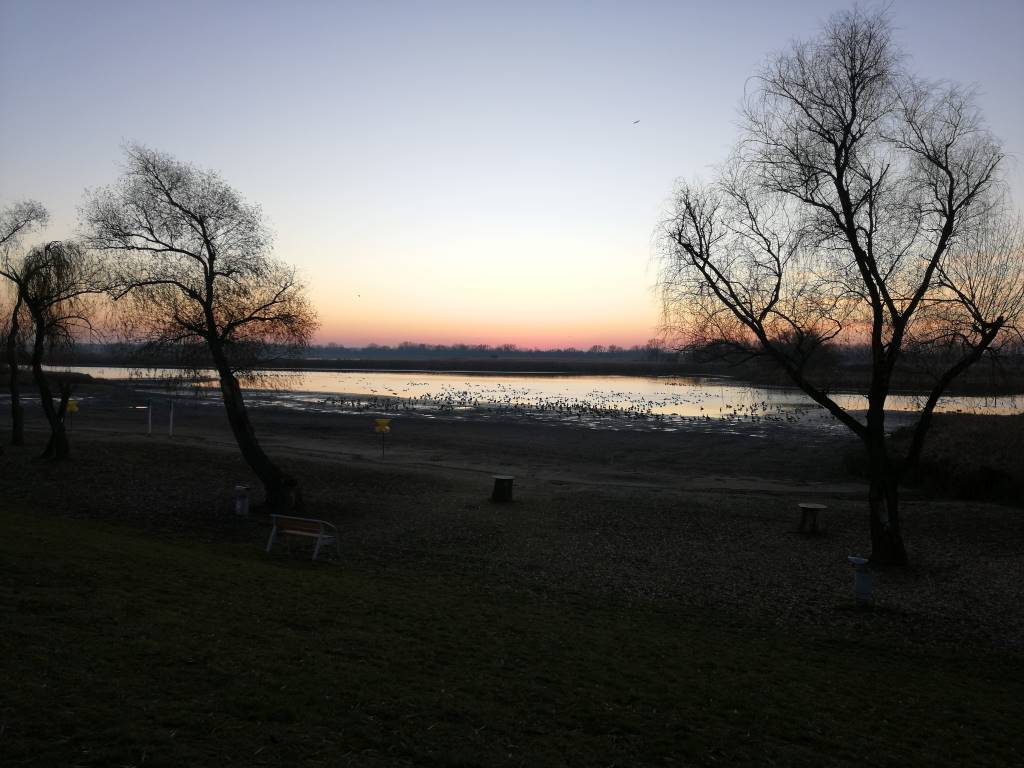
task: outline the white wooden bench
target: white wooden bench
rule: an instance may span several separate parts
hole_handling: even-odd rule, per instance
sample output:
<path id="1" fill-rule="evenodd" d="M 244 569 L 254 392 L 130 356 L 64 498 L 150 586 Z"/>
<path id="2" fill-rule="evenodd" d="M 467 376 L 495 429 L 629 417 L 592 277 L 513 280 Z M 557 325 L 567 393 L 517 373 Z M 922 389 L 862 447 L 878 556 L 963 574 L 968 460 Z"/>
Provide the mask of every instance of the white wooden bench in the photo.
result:
<path id="1" fill-rule="evenodd" d="M 271 515 L 273 526 L 266 549 L 268 554 L 279 535 L 298 536 L 316 539 L 311 559 L 315 560 L 324 546 L 334 545 L 340 559 L 340 547 L 337 530 L 335 526 L 323 520 L 295 517 L 283 515 Z"/>

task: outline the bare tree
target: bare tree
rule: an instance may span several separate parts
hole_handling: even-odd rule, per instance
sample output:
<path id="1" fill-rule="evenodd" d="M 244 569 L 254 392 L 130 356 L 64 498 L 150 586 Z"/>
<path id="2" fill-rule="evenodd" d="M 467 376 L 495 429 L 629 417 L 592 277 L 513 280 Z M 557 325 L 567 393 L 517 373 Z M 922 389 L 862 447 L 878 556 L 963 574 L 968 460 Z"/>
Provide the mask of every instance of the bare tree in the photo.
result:
<path id="1" fill-rule="evenodd" d="M 127 300 L 130 320 L 136 334 L 155 345 L 190 346 L 201 343 L 219 377 L 220 389 L 231 428 L 244 458 L 263 483 L 268 505 L 279 510 L 292 504 L 296 483 L 270 460 L 258 442 L 244 402 L 238 376 L 251 372 L 269 346 L 276 350 L 304 348 L 318 324 L 294 269 L 271 257 L 271 238 L 258 207 L 248 203 L 215 172 L 200 169 L 138 144 L 127 147 L 127 169 L 118 184 L 92 193 L 83 213 L 92 246 L 118 255 L 120 288 L 114 297 Z"/>
<path id="2" fill-rule="evenodd" d="M 953 84 L 927 82 L 905 73 L 885 14 L 858 10 L 833 15 L 817 39 L 797 44 L 766 62 L 744 107 L 741 140 L 716 180 L 709 184 L 678 183 L 670 216 L 661 227 L 661 288 L 667 323 L 694 344 L 717 342 L 772 358 L 803 391 L 862 439 L 870 469 L 869 511 L 873 561 L 905 565 L 907 557 L 901 531 L 898 502 L 898 480 L 918 461 L 935 406 L 952 381 L 1017 327 L 1024 302 L 1019 228 L 1007 225 L 999 170 L 1004 153 L 985 127 L 969 92 Z M 907 455 L 893 456 L 886 439 L 886 397 L 908 349 L 942 346 L 946 365 L 936 375 L 919 414 Z M 842 339 L 870 345 L 870 373 L 864 418 L 834 401 L 812 363 L 826 346 Z"/>
<path id="3" fill-rule="evenodd" d="M 24 304 L 12 261 L 16 258 L 24 235 L 45 225 L 48 220 L 48 212 L 40 203 L 33 201 L 22 201 L 0 211 L 0 274 L 8 280 L 13 294 L 11 313 L 5 316 L 4 343 L 9 375 L 9 384 L 12 423 L 11 444 L 18 447 L 24 444 L 24 421 L 23 408 L 20 401 L 19 348 L 22 341 L 22 328 L 25 311 Z"/>

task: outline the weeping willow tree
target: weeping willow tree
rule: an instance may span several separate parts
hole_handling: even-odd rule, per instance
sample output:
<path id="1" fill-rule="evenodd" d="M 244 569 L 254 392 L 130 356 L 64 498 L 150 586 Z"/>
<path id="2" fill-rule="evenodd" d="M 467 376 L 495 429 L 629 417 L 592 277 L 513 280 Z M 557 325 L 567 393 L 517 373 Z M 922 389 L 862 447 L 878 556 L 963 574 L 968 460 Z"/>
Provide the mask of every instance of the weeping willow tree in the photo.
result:
<path id="1" fill-rule="evenodd" d="M 264 487 L 268 506 L 282 510 L 294 505 L 298 484 L 263 451 L 250 420 L 239 381 L 265 358 L 268 350 L 284 355 L 304 348 L 317 327 L 317 319 L 294 269 L 272 256 L 272 239 L 258 207 L 249 203 L 214 171 L 203 170 L 146 147 L 134 144 L 127 149 L 127 169 L 117 184 L 92 193 L 83 211 L 90 246 L 117 257 L 115 297 L 134 336 L 152 347 L 173 348 L 192 353 L 201 350 L 207 364 L 216 370 L 228 420 L 241 453 Z"/>
<path id="2" fill-rule="evenodd" d="M 1024 300 L 1020 228 L 1000 175 L 1005 153 L 987 128 L 970 92 L 954 84 L 929 82 L 906 72 L 885 14 L 854 10 L 833 16 L 815 39 L 799 43 L 769 59 L 758 74 L 743 109 L 740 140 L 716 179 L 706 184 L 678 182 L 669 215 L 659 228 L 660 284 L 667 327 L 693 346 L 716 344 L 771 358 L 801 390 L 859 437 L 866 454 L 870 480 L 868 503 L 873 562 L 903 565 L 907 560 L 899 512 L 898 481 L 918 462 L 936 405 L 955 378 L 985 355 L 1018 335 Z M 913 352 L 925 350 L 936 364 L 905 455 L 894 455 L 886 436 L 886 401 L 898 372 Z M 869 349 L 870 367 L 863 414 L 843 407 L 831 395 L 814 362 L 829 345 L 841 340 L 862 343 Z"/>
<path id="3" fill-rule="evenodd" d="M 28 325 L 23 298 L 19 289 L 17 268 L 21 254 L 20 249 L 23 237 L 28 233 L 45 225 L 48 220 L 48 211 L 37 201 L 23 201 L 8 206 L 0 211 L 0 276 L 4 277 L 11 294 L 11 306 L 3 318 L 3 337 L 8 373 L 12 429 L 11 434 L 11 445 L 18 446 L 24 445 L 24 417 L 20 397 L 19 354 L 24 343 L 25 329 Z"/>
<path id="4" fill-rule="evenodd" d="M 53 241 L 33 248 L 21 257 L 5 259 L 2 272 L 15 286 L 17 293 L 15 317 L 11 324 L 20 331 L 24 317 L 27 321 L 24 331 L 31 347 L 30 367 L 50 433 L 43 457 L 60 460 L 69 457 L 69 446 L 63 421 L 71 390 L 69 382 L 58 382 L 57 401 L 49 378 L 43 367 L 46 351 L 58 345 L 69 345 L 92 329 L 93 308 L 88 297 L 106 292 L 108 285 L 108 272 L 102 259 L 75 242 Z"/>

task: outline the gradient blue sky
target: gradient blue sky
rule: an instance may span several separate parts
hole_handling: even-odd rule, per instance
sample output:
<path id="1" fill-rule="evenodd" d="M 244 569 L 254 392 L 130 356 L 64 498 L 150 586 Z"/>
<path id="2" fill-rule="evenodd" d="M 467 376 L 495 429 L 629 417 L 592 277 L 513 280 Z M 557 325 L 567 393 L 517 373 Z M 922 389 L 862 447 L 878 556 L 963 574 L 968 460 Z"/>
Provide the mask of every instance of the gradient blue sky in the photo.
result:
<path id="1" fill-rule="evenodd" d="M 352 344 L 412 341 L 504 343 L 539 346 L 643 343 L 657 331 L 658 305 L 652 289 L 651 234 L 676 177 L 709 176 L 734 139 L 736 111 L 746 81 L 767 54 L 814 32 L 824 18 L 846 2 L 655 2 L 583 3 L 193 2 L 0 0 L 0 205 L 29 196 L 41 200 L 54 215 L 47 237 L 73 236 L 83 189 L 112 182 L 118 176 L 123 141 L 139 141 L 217 171 L 251 200 L 259 202 L 276 232 L 277 255 L 301 267 L 322 317 L 321 340 Z M 989 123 L 1011 154 L 1024 153 L 1024 0 L 895 0 L 890 13 L 917 72 L 977 84 Z M 1024 198 L 1024 168 L 1015 159 L 1008 170 L 1018 203 Z"/>

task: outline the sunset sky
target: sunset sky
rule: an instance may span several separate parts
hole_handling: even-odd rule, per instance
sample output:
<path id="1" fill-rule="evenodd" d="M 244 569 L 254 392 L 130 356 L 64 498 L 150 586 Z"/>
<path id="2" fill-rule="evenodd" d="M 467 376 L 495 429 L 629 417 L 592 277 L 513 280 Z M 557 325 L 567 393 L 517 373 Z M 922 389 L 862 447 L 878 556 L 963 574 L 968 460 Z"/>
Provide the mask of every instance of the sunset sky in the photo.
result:
<path id="1" fill-rule="evenodd" d="M 0 0 L 0 206 L 29 196 L 46 204 L 53 216 L 46 238 L 73 237 L 83 189 L 113 182 L 119 174 L 124 141 L 138 141 L 218 172 L 249 199 L 260 203 L 276 234 L 276 253 L 303 272 L 323 324 L 318 340 L 353 345 L 409 341 L 486 343 L 544 347 L 641 344 L 658 330 L 651 236 L 676 177 L 710 176 L 734 139 L 737 107 L 748 79 L 767 54 L 816 31 L 824 17 L 847 2 L 491 2 L 49 2 L 45 0 Z M 988 122 L 1013 156 L 1024 152 L 1024 1 L 894 0 L 891 14 L 914 69 L 929 77 L 977 83 Z M 1024 168 L 1016 157 L 1008 171 L 1018 204 L 1024 197 Z"/>

